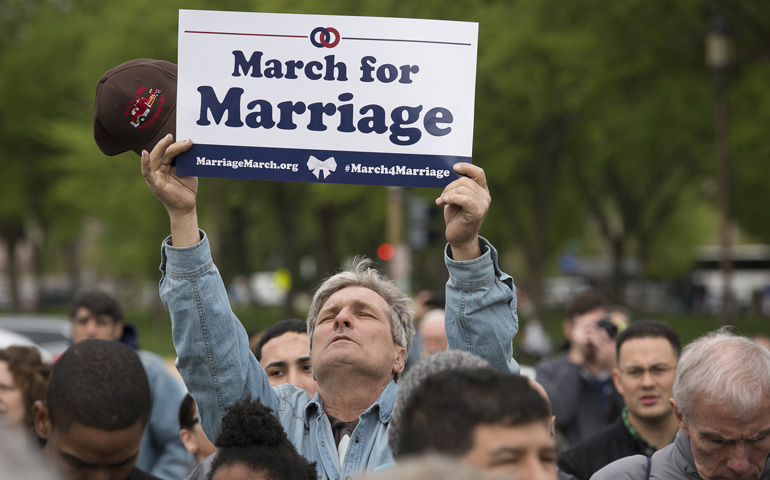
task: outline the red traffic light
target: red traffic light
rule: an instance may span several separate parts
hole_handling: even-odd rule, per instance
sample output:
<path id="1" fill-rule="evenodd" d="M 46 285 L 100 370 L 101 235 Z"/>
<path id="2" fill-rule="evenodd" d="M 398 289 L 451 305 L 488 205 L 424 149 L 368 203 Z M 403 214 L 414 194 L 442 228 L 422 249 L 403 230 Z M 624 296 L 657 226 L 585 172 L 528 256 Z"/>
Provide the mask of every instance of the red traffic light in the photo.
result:
<path id="1" fill-rule="evenodd" d="M 394 257 L 395 253 L 395 249 L 392 244 L 384 243 L 378 247 L 377 253 L 379 258 L 386 261 L 390 260 Z"/>

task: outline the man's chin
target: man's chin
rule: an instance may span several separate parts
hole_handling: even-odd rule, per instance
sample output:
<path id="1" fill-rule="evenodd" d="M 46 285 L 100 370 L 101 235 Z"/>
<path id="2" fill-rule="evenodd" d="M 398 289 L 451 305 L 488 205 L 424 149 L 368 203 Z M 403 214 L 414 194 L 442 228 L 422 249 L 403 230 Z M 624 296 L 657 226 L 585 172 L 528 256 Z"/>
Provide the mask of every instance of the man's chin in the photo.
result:
<path id="1" fill-rule="evenodd" d="M 663 423 L 673 417 L 673 412 L 667 408 L 663 408 L 663 406 L 655 405 L 654 408 L 650 408 L 640 407 L 638 411 L 631 413 L 641 420 L 648 423 L 655 424 Z"/>

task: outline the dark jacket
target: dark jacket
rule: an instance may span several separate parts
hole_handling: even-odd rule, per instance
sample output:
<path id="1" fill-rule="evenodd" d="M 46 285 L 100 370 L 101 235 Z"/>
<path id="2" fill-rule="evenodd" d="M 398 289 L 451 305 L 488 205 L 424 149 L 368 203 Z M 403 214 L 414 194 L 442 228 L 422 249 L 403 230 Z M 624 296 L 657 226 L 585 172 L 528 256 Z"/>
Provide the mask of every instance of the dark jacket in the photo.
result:
<path id="1" fill-rule="evenodd" d="M 563 435 L 567 445 L 560 444 L 560 450 L 565 450 L 591 437 L 618 418 L 624 405 L 623 398 L 616 390 L 610 376 L 602 381 L 597 381 L 583 368 L 568 361 L 565 355 L 541 361 L 536 368 L 536 380 L 544 387 L 551 401 L 553 414 L 556 418 L 556 430 Z"/>
<path id="2" fill-rule="evenodd" d="M 598 434 L 578 444 L 560 455 L 557 463 L 562 472 L 570 474 L 578 480 L 589 480 L 594 473 L 615 460 L 634 455 L 642 455 L 649 456 L 654 453 L 654 449 L 641 440 L 631 434 L 620 417 L 615 422 L 601 430 Z"/>
<path id="3" fill-rule="evenodd" d="M 701 479 L 696 469 L 689 438 L 680 430 L 677 434 L 675 442 L 656 452 L 651 458 L 651 480 L 697 480 Z M 647 470 L 647 457 L 636 455 L 618 460 L 608 465 L 594 474 L 591 480 L 645 480 Z M 758 480 L 770 480 L 770 459 L 769 457 Z"/>

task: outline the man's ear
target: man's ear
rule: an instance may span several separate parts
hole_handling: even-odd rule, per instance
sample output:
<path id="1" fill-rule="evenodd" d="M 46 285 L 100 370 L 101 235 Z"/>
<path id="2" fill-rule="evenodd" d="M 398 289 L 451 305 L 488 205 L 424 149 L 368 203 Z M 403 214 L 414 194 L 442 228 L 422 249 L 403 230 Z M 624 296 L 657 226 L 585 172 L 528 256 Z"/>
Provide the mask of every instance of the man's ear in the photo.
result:
<path id="1" fill-rule="evenodd" d="M 394 361 L 393 372 L 399 375 L 405 368 L 406 352 L 406 348 L 396 345 L 395 357 Z"/>
<path id="2" fill-rule="evenodd" d="M 619 369 L 615 368 L 614 368 L 612 372 L 612 379 L 616 389 L 621 395 L 621 396 L 624 395 L 622 385 L 619 379 L 620 375 Z"/>
<path id="3" fill-rule="evenodd" d="M 677 405 L 675 400 L 672 398 L 670 398 L 669 401 L 680 429 L 689 437 L 690 433 L 685 422 L 684 418 Z"/>
<path id="4" fill-rule="evenodd" d="M 49 439 L 51 428 L 50 419 L 47 408 L 42 400 L 36 400 L 33 405 L 33 416 L 35 429 L 38 436 L 43 439 Z"/>
<path id="5" fill-rule="evenodd" d="M 193 454 L 196 454 L 198 449 L 197 443 L 193 440 L 193 436 L 191 432 L 184 428 L 179 432 L 180 439 L 186 450 Z"/>

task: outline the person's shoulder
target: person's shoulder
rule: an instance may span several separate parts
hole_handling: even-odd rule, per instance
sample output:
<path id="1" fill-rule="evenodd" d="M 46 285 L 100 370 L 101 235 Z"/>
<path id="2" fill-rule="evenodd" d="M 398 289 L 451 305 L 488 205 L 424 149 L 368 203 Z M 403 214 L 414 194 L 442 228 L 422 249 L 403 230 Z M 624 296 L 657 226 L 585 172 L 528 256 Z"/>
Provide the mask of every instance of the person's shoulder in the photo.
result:
<path id="1" fill-rule="evenodd" d="M 137 354 L 144 365 L 162 366 L 160 365 L 166 366 L 165 360 L 159 355 L 153 352 L 146 350 L 141 349 L 137 350 Z"/>
<path id="2" fill-rule="evenodd" d="M 570 364 L 565 354 L 561 354 L 555 356 L 543 358 L 535 365 L 536 374 L 544 372 L 545 373 L 554 372 L 563 368 L 564 368 Z"/>
<path id="3" fill-rule="evenodd" d="M 211 469 L 211 465 L 213 460 L 216 456 L 216 452 L 205 458 L 202 462 L 198 464 L 188 476 L 185 480 L 206 480 Z"/>
<path id="4" fill-rule="evenodd" d="M 623 443 L 626 439 L 626 429 L 620 417 L 611 423 L 601 428 L 597 433 L 583 441 L 572 447 L 567 453 L 573 452 L 577 455 L 585 455 L 591 452 L 601 451 L 609 447 L 617 447 L 619 443 Z M 636 453 L 643 453 L 641 452 L 633 452 Z"/>
<path id="5" fill-rule="evenodd" d="M 607 465 L 592 475 L 590 480 L 644 480 L 646 476 L 648 457 L 641 455 L 635 455 L 628 457 L 622 458 Z"/>
<path id="6" fill-rule="evenodd" d="M 134 468 L 129 475 L 126 480 L 163 480 L 138 468 Z"/>
<path id="7" fill-rule="evenodd" d="M 588 478 L 594 473 L 615 460 L 641 453 L 639 450 L 628 445 L 622 431 L 623 425 L 616 422 L 606 426 L 593 436 L 581 442 L 559 455 L 558 463 L 559 467 L 579 478 Z"/>

